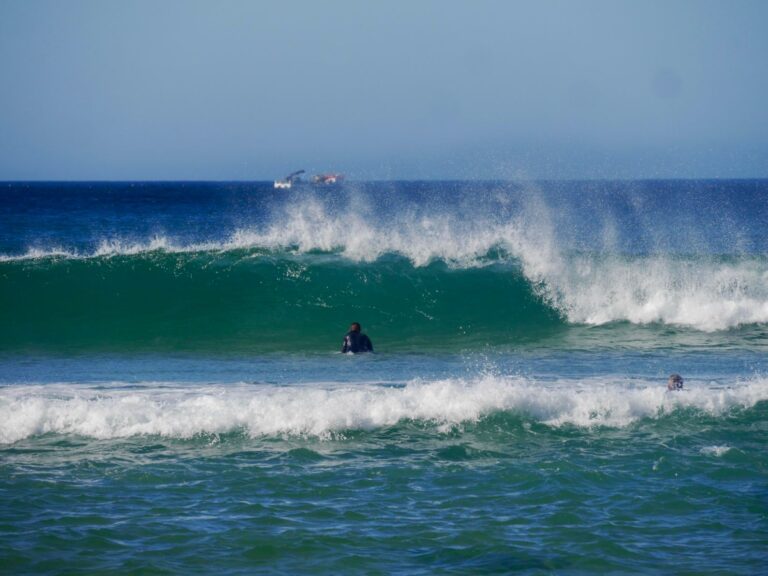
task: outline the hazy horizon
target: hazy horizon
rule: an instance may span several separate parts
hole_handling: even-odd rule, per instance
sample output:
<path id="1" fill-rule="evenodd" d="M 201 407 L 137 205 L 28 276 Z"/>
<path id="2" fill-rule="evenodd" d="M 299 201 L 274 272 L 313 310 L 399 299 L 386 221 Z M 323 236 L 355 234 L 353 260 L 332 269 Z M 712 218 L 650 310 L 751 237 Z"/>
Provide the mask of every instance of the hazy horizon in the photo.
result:
<path id="1" fill-rule="evenodd" d="M 270 181 L 296 169 L 345 172 L 350 180 L 515 180 L 720 179 L 768 178 L 768 77 L 766 73 L 768 4 L 759 1 L 585 2 L 395 2 L 383 4 L 283 2 L 279 4 L 182 2 L 10 1 L 0 6 L 0 181 Z"/>

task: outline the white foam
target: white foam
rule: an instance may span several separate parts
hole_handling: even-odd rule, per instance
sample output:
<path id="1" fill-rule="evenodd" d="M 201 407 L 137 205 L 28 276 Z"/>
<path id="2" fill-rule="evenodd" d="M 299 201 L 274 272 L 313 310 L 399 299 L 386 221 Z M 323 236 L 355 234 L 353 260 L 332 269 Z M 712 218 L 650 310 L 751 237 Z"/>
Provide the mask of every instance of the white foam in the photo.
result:
<path id="1" fill-rule="evenodd" d="M 704 331 L 722 330 L 742 325 L 768 322 L 768 265 L 757 259 L 740 258 L 735 264 L 701 258 L 685 261 L 668 257 L 655 256 L 628 260 L 575 257 L 561 267 L 537 274 L 544 286 L 544 293 L 571 322 L 598 325 L 616 321 L 627 321 L 637 324 L 660 323 L 692 327 Z"/>
<path id="2" fill-rule="evenodd" d="M 402 388 L 368 384 L 353 385 L 323 384 L 292 386 L 252 385 L 146 385 L 140 389 L 115 386 L 96 389 L 82 385 L 16 385 L 0 388 L 0 443 L 6 444 L 46 433 L 72 434 L 102 439 L 152 435 L 180 438 L 242 430 L 252 436 L 307 435 L 321 438 L 349 429 L 378 429 L 409 419 L 430 422 L 441 430 L 477 420 L 496 411 L 509 411 L 550 426 L 569 425 L 623 427 L 643 418 L 655 418 L 679 408 L 693 408 L 716 416 L 736 407 L 749 407 L 768 398 L 768 379 L 760 379 L 729 388 L 704 388 L 669 394 L 663 385 L 603 380 L 554 382 L 545 385 L 518 377 L 484 376 L 469 380 L 412 381 Z"/>

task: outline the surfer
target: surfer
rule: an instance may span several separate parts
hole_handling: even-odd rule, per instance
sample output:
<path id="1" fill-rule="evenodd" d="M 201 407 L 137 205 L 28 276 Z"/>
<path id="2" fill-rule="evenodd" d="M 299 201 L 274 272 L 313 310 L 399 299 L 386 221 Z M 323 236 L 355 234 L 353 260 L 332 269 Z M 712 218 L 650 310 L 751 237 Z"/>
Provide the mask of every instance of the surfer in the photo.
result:
<path id="1" fill-rule="evenodd" d="M 341 352 L 346 353 L 350 352 L 352 353 L 373 352 L 373 346 L 369 337 L 361 332 L 361 325 L 357 322 L 353 322 L 350 326 L 349 332 L 345 335 Z"/>
<path id="2" fill-rule="evenodd" d="M 668 391 L 675 391 L 682 390 L 684 381 L 682 377 L 678 373 L 674 373 L 669 376 L 667 387 Z"/>

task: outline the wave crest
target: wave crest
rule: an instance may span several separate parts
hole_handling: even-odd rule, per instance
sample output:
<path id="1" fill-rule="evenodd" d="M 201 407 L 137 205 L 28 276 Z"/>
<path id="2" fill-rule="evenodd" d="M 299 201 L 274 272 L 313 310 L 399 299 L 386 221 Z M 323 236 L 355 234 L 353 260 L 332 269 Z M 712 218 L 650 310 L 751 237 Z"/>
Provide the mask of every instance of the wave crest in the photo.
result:
<path id="1" fill-rule="evenodd" d="M 403 257 L 419 269 L 439 260 L 456 269 L 467 269 L 502 261 L 515 263 L 529 283 L 531 291 L 572 324 L 598 325 L 623 321 L 635 324 L 661 323 L 709 331 L 723 330 L 744 325 L 768 323 L 768 263 L 763 257 L 739 255 L 723 258 L 703 255 L 677 256 L 666 254 L 628 256 L 609 251 L 576 252 L 558 232 L 558 225 L 546 204 L 532 200 L 521 210 L 507 214 L 436 212 L 405 208 L 385 218 L 363 202 L 352 202 L 339 210 L 312 196 L 278 209 L 262 226 L 237 229 L 221 241 L 182 243 L 161 235 L 142 241 L 104 239 L 89 253 L 61 247 L 28 250 L 25 254 L 0 256 L 0 261 L 56 259 L 80 259 L 198 252 L 223 253 L 246 250 L 253 256 L 333 254 L 352 263 L 372 263 L 389 254 Z M 610 246 L 611 229 L 606 229 L 604 245 Z"/>

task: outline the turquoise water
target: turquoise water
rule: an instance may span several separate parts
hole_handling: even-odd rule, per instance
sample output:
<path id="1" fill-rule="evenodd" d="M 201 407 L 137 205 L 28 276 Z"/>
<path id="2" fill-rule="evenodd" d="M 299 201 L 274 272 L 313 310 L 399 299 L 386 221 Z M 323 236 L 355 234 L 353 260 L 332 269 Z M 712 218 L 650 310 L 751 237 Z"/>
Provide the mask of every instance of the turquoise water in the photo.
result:
<path id="1" fill-rule="evenodd" d="M 748 182 L 575 183 L 541 185 L 384 183 L 281 195 L 261 184 L 8 185 L 0 197 L 0 573 L 369 573 L 754 574 L 763 572 L 768 558 L 768 257 L 766 183 Z M 376 345 L 376 355 L 354 356 L 337 353 L 347 324 L 359 320 Z M 685 390 L 669 394 L 664 383 L 671 372 L 684 374 Z"/>

